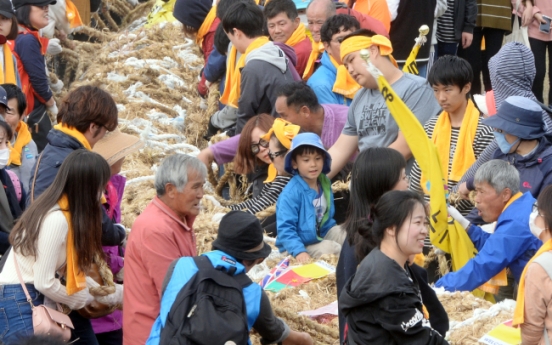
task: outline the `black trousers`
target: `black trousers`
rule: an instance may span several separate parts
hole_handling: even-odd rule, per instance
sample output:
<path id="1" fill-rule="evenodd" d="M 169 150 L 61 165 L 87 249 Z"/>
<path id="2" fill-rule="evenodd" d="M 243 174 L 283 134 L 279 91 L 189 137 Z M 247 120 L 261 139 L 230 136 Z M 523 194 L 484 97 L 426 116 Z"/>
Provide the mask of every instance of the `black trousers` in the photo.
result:
<path id="1" fill-rule="evenodd" d="M 122 329 L 119 329 L 114 331 L 96 334 L 96 337 L 98 341 L 99 345 L 122 345 L 123 343 L 123 333 Z"/>
<path id="2" fill-rule="evenodd" d="M 529 38 L 531 49 L 533 53 L 535 61 L 536 70 L 536 74 L 532 89 L 532 90 L 536 97 L 540 102 L 544 103 L 543 97 L 544 85 L 544 81 L 546 73 L 546 51 L 548 48 L 549 60 L 550 65 L 552 62 L 552 41 L 543 41 L 533 38 Z M 548 94 L 548 104 L 552 103 L 552 90 L 549 89 Z M 549 78 L 552 76 L 551 70 L 549 68 Z M 549 80 L 549 86 L 552 85 L 551 81 Z"/>
<path id="3" fill-rule="evenodd" d="M 490 80 L 488 65 L 489 60 L 500 50 L 506 31 L 501 29 L 475 27 L 473 33 L 473 40 L 471 46 L 464 50 L 460 44 L 458 48 L 458 56 L 463 58 L 471 64 L 474 74 L 474 79 L 472 83 L 471 92 L 473 94 L 480 94 L 484 91 L 490 91 L 492 88 Z M 481 43 L 484 36 L 485 40 L 485 50 L 481 51 Z M 484 89 L 481 84 L 480 77 L 481 71 L 483 74 Z"/>

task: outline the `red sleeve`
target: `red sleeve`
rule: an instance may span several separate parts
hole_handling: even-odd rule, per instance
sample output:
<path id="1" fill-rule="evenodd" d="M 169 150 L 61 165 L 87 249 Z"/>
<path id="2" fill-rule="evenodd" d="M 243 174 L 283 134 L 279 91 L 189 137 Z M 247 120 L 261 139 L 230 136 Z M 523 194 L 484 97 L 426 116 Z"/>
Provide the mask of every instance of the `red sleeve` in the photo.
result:
<path id="1" fill-rule="evenodd" d="M 211 53 L 214 48 L 214 38 L 216 30 L 220 22 L 220 21 L 217 17 L 213 22 L 208 32 L 204 37 L 202 44 L 202 50 L 204 55 L 205 65 L 206 65 L 209 57 Z"/>

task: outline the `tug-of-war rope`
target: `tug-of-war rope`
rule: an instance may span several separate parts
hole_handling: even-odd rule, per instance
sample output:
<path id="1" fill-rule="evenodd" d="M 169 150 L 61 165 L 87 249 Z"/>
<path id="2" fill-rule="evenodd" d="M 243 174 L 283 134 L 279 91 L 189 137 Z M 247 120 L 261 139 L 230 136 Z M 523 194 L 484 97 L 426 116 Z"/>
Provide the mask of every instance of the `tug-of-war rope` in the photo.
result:
<path id="1" fill-rule="evenodd" d="M 91 15 L 96 27 L 84 26 L 78 32 L 91 38 L 88 42 L 64 41 L 62 53 L 50 61 L 49 67 L 63 65 L 63 74 L 57 75 L 51 70 L 50 79 L 54 85 L 60 78 L 66 86 L 56 94 L 58 103 L 67 92 L 79 85 L 90 84 L 101 86 L 110 92 L 118 105 L 121 131 L 140 136 L 146 143 L 145 149 L 125 158 L 122 174 L 128 178 L 122 205 L 122 222 L 128 229 L 154 196 L 153 177 L 160 162 L 166 156 L 177 152 L 195 155 L 209 144 L 203 138 L 210 117 L 218 108 L 218 84 L 211 85 L 208 100 L 202 100 L 194 89 L 203 63 L 200 52 L 194 41 L 185 38 L 179 25 L 163 24 L 147 29 L 143 28 L 144 18 L 154 4 L 154 0 L 133 6 L 123 0 L 112 0 L 103 4 L 99 12 Z M 337 317 L 324 325 L 298 314 L 299 311 L 316 309 L 337 300 L 335 274 L 325 278 L 310 282 L 298 288 L 285 290 L 277 294 L 268 293 L 276 315 L 284 319 L 294 329 L 307 332 L 320 344 L 339 344 Z M 198 253 L 209 251 L 216 234 L 221 214 L 228 212 L 227 205 L 243 201 L 247 184 L 242 176 L 234 174 L 232 163 L 224 165 L 225 173 L 219 177 L 218 167 L 209 167 L 202 212 L 194 223 Z M 493 326 L 512 317 L 508 310 L 493 310 L 490 304 L 467 293 L 438 295 L 454 324 L 449 338 L 452 344 L 463 345 L 476 344 L 478 339 Z M 348 190 L 348 181 L 338 181 L 331 186 L 334 192 Z M 444 255 L 431 254 L 426 260 L 439 260 L 440 266 L 447 267 Z M 262 219 L 275 213 L 275 206 L 256 214 Z M 268 258 L 263 265 L 267 268 L 274 266 L 280 259 Z M 333 265 L 337 265 L 337 257 L 330 256 L 321 258 Z M 226 185 L 229 189 L 230 200 L 222 199 L 222 192 Z M 102 277 L 106 282 L 112 282 L 114 278 L 104 274 L 101 266 Z M 214 136 L 213 142 L 224 140 L 225 135 Z M 99 293 L 106 293 L 111 285 L 107 284 Z M 255 333 L 252 338 L 254 344 L 260 344 Z M 474 314 L 475 309 L 483 309 L 483 313 Z"/>

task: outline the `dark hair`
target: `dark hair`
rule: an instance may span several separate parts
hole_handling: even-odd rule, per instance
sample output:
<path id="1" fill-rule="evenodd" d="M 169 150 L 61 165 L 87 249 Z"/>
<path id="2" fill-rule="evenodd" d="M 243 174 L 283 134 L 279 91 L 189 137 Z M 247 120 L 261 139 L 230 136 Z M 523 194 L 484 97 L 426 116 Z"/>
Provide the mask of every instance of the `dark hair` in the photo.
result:
<path id="1" fill-rule="evenodd" d="M 69 93 L 63 100 L 59 110 L 58 121 L 68 126 L 76 128 L 79 132 L 84 133 L 89 127 L 92 122 L 100 126 L 104 126 L 109 131 L 114 131 L 118 124 L 118 112 L 116 104 L 110 94 L 96 86 L 85 85 L 77 88 Z"/>
<path id="2" fill-rule="evenodd" d="M 467 84 L 472 82 L 474 74 L 470 63 L 462 58 L 456 56 L 446 55 L 441 57 L 435 62 L 430 70 L 427 78 L 430 85 L 451 85 L 459 87 L 461 91 Z M 470 92 L 465 96 L 469 97 Z"/>
<path id="3" fill-rule="evenodd" d="M 33 31 L 37 31 L 37 29 L 33 27 L 30 21 L 30 17 L 31 9 L 32 5 L 27 4 L 17 8 L 15 17 L 18 23 Z"/>
<path id="4" fill-rule="evenodd" d="M 270 140 L 274 139 L 274 141 L 278 147 L 279 150 L 289 150 L 289 149 L 285 147 L 277 137 L 275 133 L 273 132 L 270 137 Z"/>
<path id="5" fill-rule="evenodd" d="M 362 28 L 360 29 L 355 31 L 349 34 L 342 39 L 345 40 L 351 37 L 359 36 L 372 37 L 378 34 L 373 31 L 368 29 Z"/>
<path id="6" fill-rule="evenodd" d="M 400 179 L 402 170 L 406 167 L 406 162 L 403 156 L 397 151 L 393 149 L 380 147 L 373 147 L 360 152 L 355 161 L 351 173 L 350 200 L 348 207 L 347 214 L 347 218 L 343 226 L 347 233 L 347 237 L 350 244 L 355 246 L 355 254 L 359 263 L 373 248 L 370 242 L 363 240 L 358 232 L 368 232 L 371 225 L 370 218 L 370 208 L 374 206 L 383 194 L 393 189 Z"/>
<path id="7" fill-rule="evenodd" d="M 298 112 L 301 107 L 305 106 L 313 112 L 318 111 L 321 106 L 318 100 L 316 95 L 310 86 L 309 86 L 303 81 L 298 81 L 285 84 L 277 90 L 277 98 L 282 96 L 286 97 L 286 105 L 289 107 L 294 106 Z"/>
<path id="8" fill-rule="evenodd" d="M 263 12 L 261 10 L 256 4 L 249 2 L 239 1 L 230 6 L 222 20 L 223 28 L 226 33 L 233 34 L 233 28 L 237 29 L 241 31 L 249 38 L 254 38 L 262 35 L 264 20 Z"/>
<path id="9" fill-rule="evenodd" d="M 252 0 L 220 0 L 218 4 L 217 3 L 216 16 L 221 20 L 222 20 L 224 16 L 232 5 L 238 2 L 249 2 L 254 4 L 256 3 Z"/>
<path id="10" fill-rule="evenodd" d="M 19 87 L 13 84 L 1 84 L 0 87 L 4 88 L 6 92 L 8 101 L 12 99 L 16 99 L 17 103 L 17 108 L 20 118 L 24 115 L 25 115 L 25 111 L 27 107 L 27 103 L 25 94 L 22 91 Z"/>
<path id="11" fill-rule="evenodd" d="M 319 154 L 323 156 L 324 158 L 327 153 L 323 150 L 315 146 L 309 145 L 302 145 L 293 150 L 292 155 L 291 157 L 293 161 L 295 161 L 297 156 L 303 155 L 306 154 Z"/>
<path id="12" fill-rule="evenodd" d="M 543 189 L 540 193 L 537 200 L 538 204 L 538 208 L 542 213 L 545 222 L 546 230 L 550 233 L 552 233 L 552 185 L 549 185 Z"/>
<path id="13" fill-rule="evenodd" d="M 23 214 L 12 230 L 9 238 L 12 245 L 18 252 L 25 256 L 38 256 L 37 243 L 41 231 L 48 231 L 48 229 L 42 229 L 43 222 L 49 212 L 58 202 L 63 195 L 67 196 L 71 218 L 71 223 L 74 235 L 74 246 L 78 256 L 78 269 L 82 272 L 90 268 L 96 255 L 103 255 L 101 243 L 102 231 L 102 208 L 99 197 L 110 178 L 111 172 L 106 160 L 98 154 L 84 149 L 78 149 L 69 154 L 62 164 L 53 182 L 30 206 Z"/>
<path id="14" fill-rule="evenodd" d="M 268 133 L 274 122 L 274 117 L 268 114 L 262 114 L 255 116 L 247 121 L 242 130 L 239 141 L 237 154 L 234 159 L 234 169 L 237 174 L 247 174 L 255 171 L 256 166 L 260 164 L 266 164 L 263 162 L 261 163 L 251 151 L 252 131 L 257 127 L 263 131 Z"/>
<path id="15" fill-rule="evenodd" d="M 10 31 L 8 35 L 6 37 L 7 40 L 15 40 L 17 37 L 19 29 L 18 24 L 18 22 L 16 16 L 12 16 L 11 18 L 6 18 L 11 20 L 12 24 L 11 25 Z"/>
<path id="16" fill-rule="evenodd" d="M 275 17 L 281 13 L 284 12 L 290 20 L 294 20 L 299 16 L 295 3 L 291 0 L 272 0 L 265 6 L 263 11 L 266 19 L 271 19 Z"/>
<path id="17" fill-rule="evenodd" d="M 355 31 L 360 29 L 360 24 L 356 18 L 352 16 L 345 14 L 338 14 L 331 17 L 325 21 L 321 28 L 320 33 L 321 37 L 321 41 L 329 44 L 332 39 L 334 35 L 339 33 L 343 30 L 344 31 L 350 30 Z"/>
<path id="18" fill-rule="evenodd" d="M 217 27 L 214 37 L 214 44 L 215 48 L 221 55 L 226 56 L 228 52 L 228 47 L 230 43 L 230 41 L 227 35 L 224 30 L 221 22 Z"/>
<path id="19" fill-rule="evenodd" d="M 9 124 L 6 122 L 2 120 L 0 120 L 0 127 L 4 129 L 6 132 L 7 137 L 8 141 L 11 141 L 13 137 L 13 132 Z"/>
<path id="20" fill-rule="evenodd" d="M 359 232 L 361 236 L 375 247 L 379 247 L 384 237 L 385 230 L 392 227 L 396 228 L 396 240 L 398 245 L 398 234 L 402 226 L 412 214 L 414 207 L 418 204 L 423 205 L 426 218 L 429 214 L 422 195 L 413 191 L 399 191 L 393 190 L 387 192 L 380 198 L 378 202 L 371 210 L 371 218 L 372 224 L 368 231 Z"/>

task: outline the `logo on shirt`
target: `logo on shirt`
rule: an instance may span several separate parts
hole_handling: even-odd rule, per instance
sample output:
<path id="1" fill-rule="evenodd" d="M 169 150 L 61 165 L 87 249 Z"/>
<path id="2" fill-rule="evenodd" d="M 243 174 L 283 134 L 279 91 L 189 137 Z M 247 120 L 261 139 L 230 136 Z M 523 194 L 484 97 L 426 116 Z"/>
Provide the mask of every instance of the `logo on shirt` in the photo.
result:
<path id="1" fill-rule="evenodd" d="M 411 328 L 421 321 L 422 321 L 422 326 L 425 327 L 431 327 L 429 321 L 425 319 L 421 311 L 417 309 L 413 317 L 407 322 L 402 322 L 401 324 L 401 328 L 406 332 Z"/>
<path id="2" fill-rule="evenodd" d="M 374 104 L 368 104 L 364 106 L 361 114 L 361 118 L 359 122 L 358 134 L 360 137 L 364 136 L 379 135 L 381 134 L 386 135 L 386 124 L 388 113 L 384 103 L 383 102 L 384 107 L 374 109 Z"/>
<path id="3" fill-rule="evenodd" d="M 222 256 L 221 260 L 235 266 L 236 265 L 236 261 L 233 260 L 225 256 Z"/>

